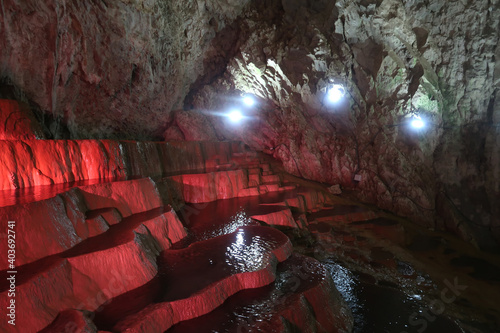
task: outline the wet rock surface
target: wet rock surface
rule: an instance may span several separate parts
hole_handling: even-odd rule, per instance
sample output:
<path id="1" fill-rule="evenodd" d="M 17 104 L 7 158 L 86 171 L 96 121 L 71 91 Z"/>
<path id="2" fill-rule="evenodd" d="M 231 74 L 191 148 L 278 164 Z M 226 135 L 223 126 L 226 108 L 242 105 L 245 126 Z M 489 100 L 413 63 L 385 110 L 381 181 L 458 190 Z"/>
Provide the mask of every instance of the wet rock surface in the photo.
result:
<path id="1" fill-rule="evenodd" d="M 55 332 L 63 326 L 90 332 L 182 332 L 212 330 L 223 332 L 251 331 L 256 332 L 383 332 L 387 331 L 416 332 L 424 327 L 431 332 L 495 332 L 500 327 L 498 301 L 500 290 L 496 274 L 500 269 L 498 257 L 486 254 L 451 236 L 427 230 L 374 208 L 328 192 L 328 186 L 303 180 L 283 172 L 280 166 L 264 155 L 249 151 L 233 150 L 229 156 L 227 148 L 209 142 L 195 144 L 196 151 L 203 151 L 204 172 L 188 168 L 187 173 L 175 176 L 99 182 L 69 189 L 56 185 L 44 194 L 50 197 L 37 201 L 31 192 L 18 200 L 26 203 L 1 207 L 0 214 L 17 214 L 18 230 L 25 230 L 26 242 L 19 242 L 19 258 L 24 261 L 17 269 L 17 289 L 22 327 L 0 326 L 1 330 L 16 332 L 34 331 Z M 6 307 L 8 286 L 5 279 L 0 285 L 0 304 Z M 199 191 L 182 189 L 186 184 L 199 187 Z M 255 187 L 256 192 L 241 192 Z M 171 161 L 181 160 L 171 155 Z"/>
<path id="2" fill-rule="evenodd" d="M 275 279 L 274 272 L 276 263 L 287 259 L 291 251 L 291 245 L 287 237 L 278 231 L 261 227 L 243 227 L 230 234 L 212 239 L 196 243 L 185 249 L 168 251 L 159 257 L 159 266 L 163 268 L 159 274 L 161 289 L 146 291 L 158 298 L 158 302 L 153 304 L 147 304 L 145 308 L 119 321 L 112 329 L 120 331 L 162 332 L 170 328 L 173 324 L 199 316 L 215 309 L 233 294 L 241 290 L 261 287 L 270 283 Z M 119 302 L 125 302 L 137 309 L 138 303 L 124 297 Z M 120 311 L 129 312 L 130 310 L 122 307 Z"/>
<path id="3" fill-rule="evenodd" d="M 36 186 L 69 183 L 100 180 L 116 180 L 149 176 L 156 177 L 179 174 L 206 172 L 211 171 L 216 165 L 225 164 L 228 169 L 238 169 L 238 164 L 244 161 L 229 163 L 229 156 L 242 151 L 244 145 L 234 142 L 178 142 L 143 142 L 100 140 L 48 140 L 6 141 L 0 140 L 1 171 L 0 176 L 0 190 L 17 190 Z M 11 192 L 10 195 L 16 196 L 16 192 Z"/>
<path id="4" fill-rule="evenodd" d="M 423 330 L 430 332 L 495 332 L 499 329 L 498 314 L 500 309 L 494 300 L 499 296 L 500 289 L 494 272 L 498 270 L 499 261 L 497 257 L 483 258 L 484 254 L 474 250 L 468 245 L 416 227 L 403 221 L 386 216 L 375 219 L 350 222 L 338 222 L 333 215 L 329 220 L 316 221 L 311 218 L 308 230 L 313 234 L 292 239 L 296 250 L 314 257 L 330 270 L 336 286 L 351 308 L 354 318 L 354 332 L 416 332 Z M 467 256 L 462 253 L 472 251 L 475 255 Z"/>
<path id="5" fill-rule="evenodd" d="M 314 259 L 294 254 L 288 261 L 278 265 L 276 281 L 269 286 L 240 292 L 230 298 L 219 308 L 204 316 L 178 324 L 168 330 L 169 333 L 180 332 L 199 332 L 201 326 L 207 331 L 226 332 L 289 332 L 292 327 L 303 332 L 347 332 L 352 325 L 350 317 L 342 308 L 344 301 L 337 292 L 330 287 L 332 281 L 327 270 Z"/>
<path id="6" fill-rule="evenodd" d="M 43 193 L 50 198 L 39 200 L 28 193 L 27 198 L 19 197 L 19 201 L 27 203 L 1 207 L 0 212 L 6 216 L 14 216 L 25 236 L 25 241 L 18 244 L 19 257 L 16 277 L 19 315 L 17 319 L 23 322 L 22 327 L 0 326 L 2 330 L 16 332 L 34 331 L 54 332 L 67 329 L 91 332 L 105 331 L 163 332 L 178 323 L 202 316 L 218 308 L 228 299 L 239 292 L 272 285 L 279 275 L 279 284 L 291 285 L 293 272 L 302 264 L 315 271 L 302 278 L 304 287 L 295 294 L 282 292 L 282 308 L 276 309 L 264 331 L 276 326 L 285 333 L 292 324 L 307 331 L 347 331 L 352 325 L 350 313 L 322 266 L 314 259 L 290 259 L 292 247 L 288 236 L 268 225 L 297 227 L 297 221 L 285 201 L 291 198 L 301 198 L 302 206 L 317 209 L 327 198 L 308 189 L 281 183 L 281 176 L 276 175 L 264 157 L 251 152 L 234 151 L 228 156 L 218 144 L 200 143 L 197 147 L 209 154 L 210 159 L 202 158 L 205 173 L 188 174 L 154 179 L 143 178 L 120 181 L 103 180 L 94 184 L 67 188 L 56 185 Z M 253 182 L 277 189 L 264 191 L 252 197 L 241 195 L 240 191 L 248 186 L 250 168 Z M 0 304 L 7 307 L 9 286 L 5 279 L 0 285 Z M 197 185 L 199 189 L 181 190 L 186 185 Z M 280 263 L 287 263 L 279 274 L 276 267 Z M 165 203 L 175 200 L 175 209 Z M 284 324 L 280 318 L 285 318 L 289 324 Z M 2 269 L 9 267 L 2 262 Z"/>

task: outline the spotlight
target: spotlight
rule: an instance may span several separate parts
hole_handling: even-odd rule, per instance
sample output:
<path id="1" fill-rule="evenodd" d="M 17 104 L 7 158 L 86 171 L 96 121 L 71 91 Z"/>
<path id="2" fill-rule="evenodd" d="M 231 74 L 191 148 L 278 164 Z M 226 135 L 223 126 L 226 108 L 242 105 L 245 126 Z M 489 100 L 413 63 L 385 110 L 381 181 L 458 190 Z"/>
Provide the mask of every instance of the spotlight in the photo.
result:
<path id="1" fill-rule="evenodd" d="M 243 119 L 243 117 L 242 113 L 238 110 L 233 110 L 227 114 L 227 116 L 231 122 L 237 123 L 238 122 L 242 119 Z"/>
<path id="2" fill-rule="evenodd" d="M 410 123 L 411 127 L 417 130 L 419 130 L 425 127 L 425 123 L 421 118 L 417 116 L 412 119 Z"/>
<path id="3" fill-rule="evenodd" d="M 243 102 L 245 105 L 250 107 L 254 105 L 255 104 L 255 100 L 252 96 L 248 95 L 247 95 L 243 97 Z"/>
<path id="4" fill-rule="evenodd" d="M 330 87 L 327 92 L 327 96 L 328 100 L 332 103 L 335 103 L 339 101 L 343 98 L 345 94 L 345 90 L 343 86 L 338 84 L 335 84 Z"/>

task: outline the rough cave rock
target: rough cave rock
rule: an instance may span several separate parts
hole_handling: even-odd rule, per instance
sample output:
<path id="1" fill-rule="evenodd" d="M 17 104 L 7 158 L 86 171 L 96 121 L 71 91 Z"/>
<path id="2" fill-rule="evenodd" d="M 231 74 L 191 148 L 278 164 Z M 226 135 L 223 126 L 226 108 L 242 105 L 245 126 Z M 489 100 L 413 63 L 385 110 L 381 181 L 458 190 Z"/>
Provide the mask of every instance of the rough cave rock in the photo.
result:
<path id="1" fill-rule="evenodd" d="M 456 1 L 399 1 L 395 0 L 337 1 L 236 1 L 232 0 L 186 1 L 130 1 L 108 0 L 99 2 L 14 0 L 4 0 L 2 4 L 0 31 L 0 73 L 2 96 L 24 102 L 32 107 L 35 116 L 13 115 L 12 106 L 3 102 L 1 116 L 4 132 L 19 138 L 96 139 L 241 140 L 256 150 L 264 151 L 283 163 L 287 171 L 302 177 L 351 189 L 358 198 L 409 218 L 430 228 L 449 230 L 484 248 L 496 248 L 500 239 L 500 134 L 499 74 L 499 4 L 498 0 Z M 60 174 L 49 175 L 35 161 L 41 148 L 30 150 L 31 143 L 3 143 L 2 154 L 16 152 L 16 156 L 2 158 L 2 163 L 11 163 L 12 174 L 3 175 L 2 183 L 23 186 L 81 179 L 87 173 L 101 176 L 115 176 L 128 168 L 117 161 L 106 170 L 71 170 L 69 180 Z M 221 113 L 243 93 L 254 94 L 258 100 L 256 108 L 248 113 L 249 121 L 240 126 L 229 126 Z M 124 143 L 113 146 L 104 141 L 85 144 L 69 141 L 53 147 L 55 154 L 85 154 L 86 149 L 101 150 L 110 161 L 121 153 Z M 331 80 L 346 86 L 346 98 L 335 106 L 325 101 L 325 89 Z M 413 133 L 404 124 L 413 111 L 419 113 L 429 122 L 425 132 Z M 25 177 L 16 158 L 38 170 L 30 180 Z M 43 128 L 34 128 L 33 116 L 41 122 Z M 10 129 L 24 131 L 21 137 Z"/>

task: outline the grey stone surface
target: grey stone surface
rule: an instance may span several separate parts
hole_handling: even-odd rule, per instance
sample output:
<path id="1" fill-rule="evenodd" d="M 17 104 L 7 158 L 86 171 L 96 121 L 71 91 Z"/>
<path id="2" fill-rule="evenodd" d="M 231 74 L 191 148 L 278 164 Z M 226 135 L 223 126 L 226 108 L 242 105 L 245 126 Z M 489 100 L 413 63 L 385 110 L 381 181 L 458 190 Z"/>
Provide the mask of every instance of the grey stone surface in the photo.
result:
<path id="1" fill-rule="evenodd" d="M 134 1 L 68 2 L 3 0 L 0 27 L 0 75 L 3 82 L 11 82 L 45 113 L 65 123 L 72 138 L 197 139 L 241 139 L 254 148 L 268 152 L 283 163 L 287 170 L 300 176 L 350 189 L 361 199 L 410 218 L 430 228 L 450 230 L 486 248 L 494 247 L 500 238 L 500 110 L 498 95 L 500 67 L 499 31 L 500 13 L 498 0 L 454 1 L 395 0 L 331 1 L 238 1 L 234 0 L 186 1 Z M 260 98 L 255 109 L 244 110 L 248 117 L 241 126 L 230 125 L 221 114 L 231 107 L 240 93 L 252 93 Z M 347 91 L 344 100 L 335 105 L 326 104 L 325 91 L 330 80 L 344 85 Z M 407 122 L 413 113 L 420 113 L 428 122 L 427 129 L 417 133 L 408 129 Z M 353 182 L 354 174 L 362 175 L 362 182 Z"/>

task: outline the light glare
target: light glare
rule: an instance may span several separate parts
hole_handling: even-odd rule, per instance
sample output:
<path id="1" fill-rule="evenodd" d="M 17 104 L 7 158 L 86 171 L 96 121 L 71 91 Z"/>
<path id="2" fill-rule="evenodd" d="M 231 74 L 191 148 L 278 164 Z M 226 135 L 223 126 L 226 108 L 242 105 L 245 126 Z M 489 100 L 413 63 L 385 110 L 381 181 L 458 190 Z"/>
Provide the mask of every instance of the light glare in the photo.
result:
<path id="1" fill-rule="evenodd" d="M 240 121 L 243 117 L 242 113 L 238 110 L 233 110 L 226 116 L 231 120 L 229 121 L 235 122 L 235 123 Z"/>
<path id="2" fill-rule="evenodd" d="M 411 122 L 411 126 L 415 129 L 422 129 L 425 125 L 424 121 L 422 119 L 418 118 L 414 118 Z"/>
<path id="3" fill-rule="evenodd" d="M 249 96 L 245 96 L 243 99 L 243 103 L 247 106 L 251 107 L 252 106 L 255 104 L 255 99 L 253 97 Z"/>
<path id="4" fill-rule="evenodd" d="M 340 85 L 332 85 L 334 86 L 330 88 L 327 93 L 328 100 L 333 103 L 335 103 L 341 100 L 344 96 L 345 92 L 344 88 Z"/>

